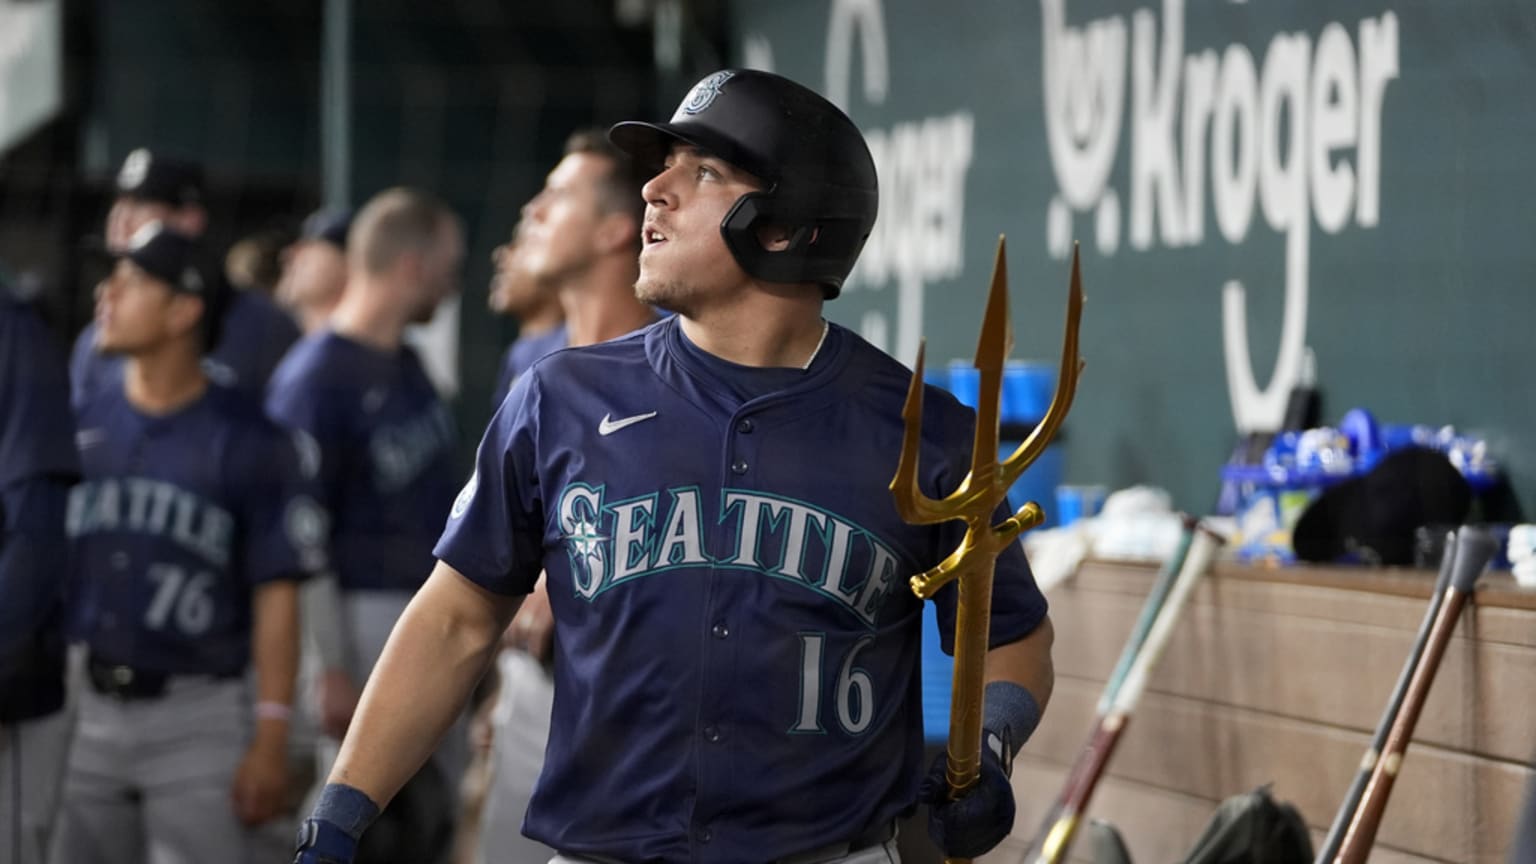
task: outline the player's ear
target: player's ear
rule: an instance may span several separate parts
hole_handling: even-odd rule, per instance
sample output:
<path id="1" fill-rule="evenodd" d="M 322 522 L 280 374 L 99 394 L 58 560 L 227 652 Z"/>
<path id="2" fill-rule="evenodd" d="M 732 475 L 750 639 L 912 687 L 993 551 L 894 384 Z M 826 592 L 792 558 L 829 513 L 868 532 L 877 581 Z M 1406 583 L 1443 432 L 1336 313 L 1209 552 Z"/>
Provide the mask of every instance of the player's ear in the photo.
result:
<path id="1" fill-rule="evenodd" d="M 756 231 L 758 240 L 763 249 L 770 252 L 781 252 L 789 247 L 798 229 L 784 225 L 766 224 L 757 226 Z"/>
<path id="2" fill-rule="evenodd" d="M 422 249 L 411 248 L 400 251 L 395 257 L 389 269 L 398 276 L 400 281 L 414 285 L 418 284 L 422 281 L 425 274 L 425 265 L 426 251 Z"/>
<path id="3" fill-rule="evenodd" d="M 191 294 L 177 293 L 172 297 L 172 301 L 167 311 L 168 321 L 174 333 L 178 335 L 191 331 L 196 331 L 201 323 L 206 304 L 202 298 Z"/>

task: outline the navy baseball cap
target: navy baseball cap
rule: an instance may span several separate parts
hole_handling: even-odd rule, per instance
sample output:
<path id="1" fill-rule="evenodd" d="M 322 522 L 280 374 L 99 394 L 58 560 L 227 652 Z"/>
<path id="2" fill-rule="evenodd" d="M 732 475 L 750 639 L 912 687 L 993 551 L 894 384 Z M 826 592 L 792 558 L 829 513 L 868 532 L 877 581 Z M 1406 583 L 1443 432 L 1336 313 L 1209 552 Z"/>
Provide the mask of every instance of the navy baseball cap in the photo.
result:
<path id="1" fill-rule="evenodd" d="M 322 208 L 309 215 L 304 221 L 300 233 L 300 240 L 318 240 L 328 242 L 344 252 L 347 246 L 347 239 L 354 213 L 350 208 Z"/>
<path id="2" fill-rule="evenodd" d="M 128 248 L 112 253 L 112 257 L 131 261 L 142 270 L 166 284 L 174 291 L 198 296 L 207 299 L 213 287 L 197 265 L 197 244 L 195 240 L 168 228 L 157 220 L 143 226 L 131 237 Z"/>
<path id="3" fill-rule="evenodd" d="M 153 153 L 145 148 L 138 148 L 127 155 L 116 177 L 116 192 L 122 196 L 169 204 L 176 207 L 201 203 L 203 196 L 203 172 L 201 166 L 191 161 Z"/>

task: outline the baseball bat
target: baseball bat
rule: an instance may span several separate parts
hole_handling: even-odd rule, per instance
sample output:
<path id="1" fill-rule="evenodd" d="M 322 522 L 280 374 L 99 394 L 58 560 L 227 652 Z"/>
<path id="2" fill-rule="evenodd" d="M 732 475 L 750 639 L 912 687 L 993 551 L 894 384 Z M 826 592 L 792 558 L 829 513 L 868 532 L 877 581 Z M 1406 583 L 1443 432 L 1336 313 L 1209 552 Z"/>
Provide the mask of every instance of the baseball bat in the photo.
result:
<path id="1" fill-rule="evenodd" d="M 1074 765 L 1053 810 L 1055 817 L 1043 827 L 1022 860 L 1031 864 L 1055 864 L 1064 860 L 1092 796 L 1144 690 L 1152 669 L 1165 649 L 1189 595 L 1210 566 L 1225 539 L 1202 524 L 1196 524 L 1177 574 L 1121 681 L 1111 683 L 1115 691 Z"/>
<path id="2" fill-rule="evenodd" d="M 1420 662 L 1415 667 L 1400 710 L 1394 722 L 1334 860 L 1338 864 L 1364 864 L 1371 850 L 1395 780 L 1444 653 L 1453 635 L 1463 609 L 1479 577 L 1495 552 L 1496 542 L 1488 531 L 1463 525 L 1458 531 L 1449 586 L 1439 608 Z"/>
<path id="3" fill-rule="evenodd" d="M 1196 521 L 1186 515 L 1183 519 L 1183 530 L 1173 552 L 1164 562 L 1157 575 L 1114 669 L 1107 681 L 1096 708 L 1094 728 L 1099 727 L 1108 713 L 1121 686 L 1182 567 L 1195 531 Z M 1045 839 L 1062 816 L 1067 805 L 1066 794 L 1081 782 L 1080 773 L 1088 763 L 1086 749 L 1075 763 L 1060 794 L 1047 812 L 1036 835 L 1029 848 L 1034 851 L 1043 848 Z"/>
<path id="4" fill-rule="evenodd" d="M 1327 864 L 1338 854 L 1345 833 L 1360 803 L 1367 784 L 1385 746 L 1387 738 L 1400 712 L 1415 669 L 1419 664 L 1426 648 L 1433 625 L 1449 588 L 1455 559 L 1456 537 L 1455 532 L 1447 532 L 1439 573 L 1431 598 L 1407 658 L 1357 771 L 1341 803 L 1328 833 L 1315 858 L 1316 864 Z"/>
<path id="5" fill-rule="evenodd" d="M 1198 521 L 1186 514 L 1182 516 L 1182 532 L 1174 552 L 1160 569 L 1136 622 L 1096 707 L 1096 714 L 1101 716 L 1109 710 L 1119 689 L 1135 660 L 1182 567 L 1198 525 Z"/>

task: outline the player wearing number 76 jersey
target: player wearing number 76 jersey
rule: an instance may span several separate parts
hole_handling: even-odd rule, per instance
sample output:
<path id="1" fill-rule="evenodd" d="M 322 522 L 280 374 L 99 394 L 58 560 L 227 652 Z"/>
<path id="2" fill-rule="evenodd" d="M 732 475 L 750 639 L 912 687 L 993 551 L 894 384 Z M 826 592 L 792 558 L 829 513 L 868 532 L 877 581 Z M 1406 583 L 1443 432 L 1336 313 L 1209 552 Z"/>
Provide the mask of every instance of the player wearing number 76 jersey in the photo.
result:
<path id="1" fill-rule="evenodd" d="M 53 861 L 62 864 L 175 864 L 239 859 L 246 829 L 275 816 L 285 794 L 288 721 L 297 662 L 297 579 L 324 565 L 326 517 L 309 494 L 294 443 L 247 398 L 208 382 L 198 358 L 214 342 L 221 287 L 195 267 L 192 241 L 153 222 L 139 231 L 98 290 L 99 346 L 125 355 L 124 386 L 96 390 L 78 408 L 77 439 L 84 481 L 72 491 L 65 522 L 74 550 L 69 606 L 71 638 L 82 645 L 77 727 L 70 753 Z M 254 659 L 254 699 L 246 674 Z"/>

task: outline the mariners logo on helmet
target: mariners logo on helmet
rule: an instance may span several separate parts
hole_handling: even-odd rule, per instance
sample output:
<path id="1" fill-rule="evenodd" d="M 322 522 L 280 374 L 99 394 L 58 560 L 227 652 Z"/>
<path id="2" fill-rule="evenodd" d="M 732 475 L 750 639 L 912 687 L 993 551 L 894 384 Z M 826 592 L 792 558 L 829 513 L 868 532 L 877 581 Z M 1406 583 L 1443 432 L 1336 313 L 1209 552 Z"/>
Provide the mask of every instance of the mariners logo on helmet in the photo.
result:
<path id="1" fill-rule="evenodd" d="M 133 190 L 140 186 L 147 178 L 151 160 L 151 156 L 148 150 L 141 148 L 133 151 L 127 156 L 120 170 L 117 181 L 120 188 L 126 190 Z"/>
<path id="2" fill-rule="evenodd" d="M 681 107 L 682 112 L 689 115 L 695 115 L 707 109 L 715 100 L 720 93 L 722 87 L 735 73 L 729 70 L 725 70 L 714 73 L 697 83 L 691 91 Z"/>

